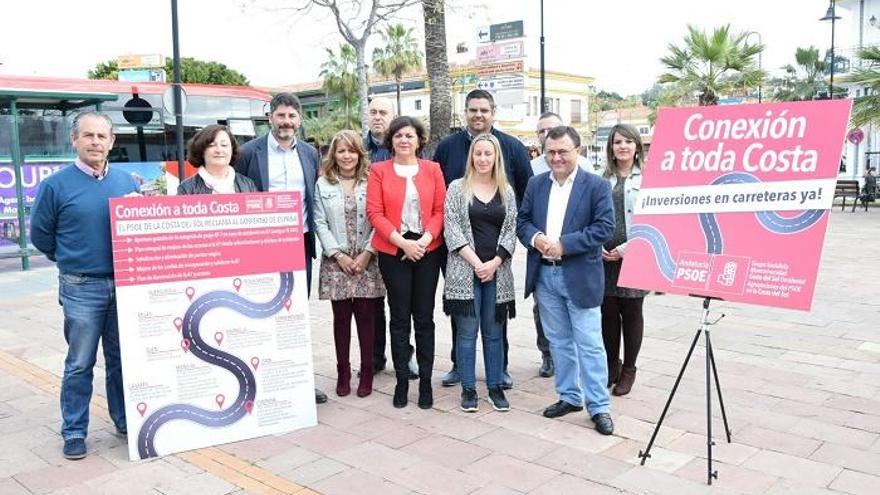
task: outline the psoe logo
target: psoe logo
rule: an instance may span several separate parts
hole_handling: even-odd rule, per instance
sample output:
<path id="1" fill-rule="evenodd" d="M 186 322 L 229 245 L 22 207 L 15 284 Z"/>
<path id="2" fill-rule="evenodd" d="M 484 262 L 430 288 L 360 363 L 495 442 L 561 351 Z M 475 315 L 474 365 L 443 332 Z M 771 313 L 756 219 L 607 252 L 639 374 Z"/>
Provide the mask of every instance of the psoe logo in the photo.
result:
<path id="1" fill-rule="evenodd" d="M 736 275 L 738 266 L 736 262 L 731 260 L 726 262 L 723 267 L 722 271 L 719 275 L 717 280 L 719 284 L 725 287 L 732 287 L 736 279 Z"/>

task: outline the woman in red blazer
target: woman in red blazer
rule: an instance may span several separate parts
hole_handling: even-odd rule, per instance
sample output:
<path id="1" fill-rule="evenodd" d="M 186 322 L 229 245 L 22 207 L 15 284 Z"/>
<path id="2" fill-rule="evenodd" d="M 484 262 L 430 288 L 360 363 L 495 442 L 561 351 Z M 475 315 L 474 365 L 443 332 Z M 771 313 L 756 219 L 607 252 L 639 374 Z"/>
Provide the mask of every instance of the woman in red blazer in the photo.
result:
<path id="1" fill-rule="evenodd" d="M 391 160 L 373 164 L 368 178 L 367 193 L 367 215 L 374 228 L 373 246 L 378 253 L 378 264 L 386 287 L 390 314 L 389 334 L 391 351 L 397 379 L 393 400 L 394 407 L 406 407 L 408 399 L 408 374 L 410 321 L 413 322 L 420 382 L 418 404 L 420 408 L 429 409 L 433 404 L 431 381 L 434 355 L 434 303 L 441 262 L 437 249 L 443 241 L 442 237 L 445 184 L 439 165 L 435 162 L 418 159 L 418 153 L 428 140 L 425 128 L 417 119 L 401 116 L 391 122 L 386 133 L 385 144 L 392 154 Z"/>

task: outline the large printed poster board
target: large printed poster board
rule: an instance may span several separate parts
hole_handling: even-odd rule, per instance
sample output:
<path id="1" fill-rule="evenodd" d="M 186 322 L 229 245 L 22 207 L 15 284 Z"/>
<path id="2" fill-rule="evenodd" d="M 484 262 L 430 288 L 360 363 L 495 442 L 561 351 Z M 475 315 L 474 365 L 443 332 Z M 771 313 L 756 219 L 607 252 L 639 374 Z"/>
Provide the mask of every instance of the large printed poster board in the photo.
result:
<path id="1" fill-rule="evenodd" d="M 705 296 L 768 306 L 810 310 L 821 252 L 829 217 L 852 100 L 829 100 L 812 102 L 661 109 L 636 204 L 619 285 L 679 294 Z"/>
<path id="2" fill-rule="evenodd" d="M 118 198 L 111 200 L 111 224 L 130 458 L 142 459 L 316 425 L 300 193 L 257 193 L 253 194 Z"/>

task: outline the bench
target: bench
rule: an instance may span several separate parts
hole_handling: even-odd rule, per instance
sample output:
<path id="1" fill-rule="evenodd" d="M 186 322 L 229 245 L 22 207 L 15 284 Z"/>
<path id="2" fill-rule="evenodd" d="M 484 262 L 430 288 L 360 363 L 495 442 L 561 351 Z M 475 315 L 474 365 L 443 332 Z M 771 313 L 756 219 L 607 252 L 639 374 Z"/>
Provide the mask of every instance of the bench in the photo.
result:
<path id="1" fill-rule="evenodd" d="M 839 197 L 842 198 L 842 207 L 841 211 L 845 210 L 847 198 L 853 198 L 852 210 L 854 213 L 859 196 L 860 188 L 858 180 L 837 180 L 833 200 Z"/>

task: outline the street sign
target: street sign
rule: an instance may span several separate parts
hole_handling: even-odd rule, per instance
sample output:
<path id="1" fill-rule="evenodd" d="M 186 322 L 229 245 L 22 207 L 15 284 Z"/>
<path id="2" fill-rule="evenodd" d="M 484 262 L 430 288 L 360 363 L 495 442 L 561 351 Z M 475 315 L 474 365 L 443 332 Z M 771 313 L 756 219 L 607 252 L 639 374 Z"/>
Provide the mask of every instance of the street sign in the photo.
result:
<path id="1" fill-rule="evenodd" d="M 524 89 L 524 78 L 520 76 L 509 76 L 505 77 L 493 76 L 482 78 L 477 82 L 477 88 L 489 91 L 512 89 Z"/>
<path id="2" fill-rule="evenodd" d="M 847 135 L 848 141 L 853 144 L 856 145 L 860 144 L 865 138 L 865 134 L 863 130 L 859 128 L 856 128 L 849 131 Z"/>
<path id="3" fill-rule="evenodd" d="M 523 72 L 523 60 L 516 60 L 514 61 L 508 61 L 483 65 L 476 65 L 475 70 L 477 75 L 482 78 L 488 76 L 511 73 Z"/>
<path id="4" fill-rule="evenodd" d="M 489 45 L 477 46 L 476 51 L 476 60 L 477 64 L 483 64 L 513 59 L 524 58 L 524 44 L 522 40 L 510 42 L 494 43 Z"/>
<path id="5" fill-rule="evenodd" d="M 166 82 L 166 74 L 164 69 L 127 69 L 118 71 L 118 81 L 135 82 Z"/>
<path id="6" fill-rule="evenodd" d="M 498 41 L 510 39 L 520 38 L 524 36 L 523 21 L 521 20 L 490 25 L 490 41 Z"/>
<path id="7" fill-rule="evenodd" d="M 523 20 L 494 24 L 487 26 L 479 26 L 477 30 L 477 40 L 482 43 L 494 42 L 519 38 L 524 37 Z"/>
<path id="8" fill-rule="evenodd" d="M 505 90 L 494 91 L 493 96 L 496 105 L 514 105 L 526 102 L 525 92 L 521 89 L 503 89 Z"/>
<path id="9" fill-rule="evenodd" d="M 483 43 L 491 41 L 490 36 L 490 26 L 479 26 L 477 30 L 477 40 Z"/>
<path id="10" fill-rule="evenodd" d="M 159 54 L 149 54 L 145 55 L 123 55 L 117 57 L 117 65 L 118 69 L 131 69 L 154 68 L 164 68 L 165 64 L 165 59 L 163 55 Z"/>

